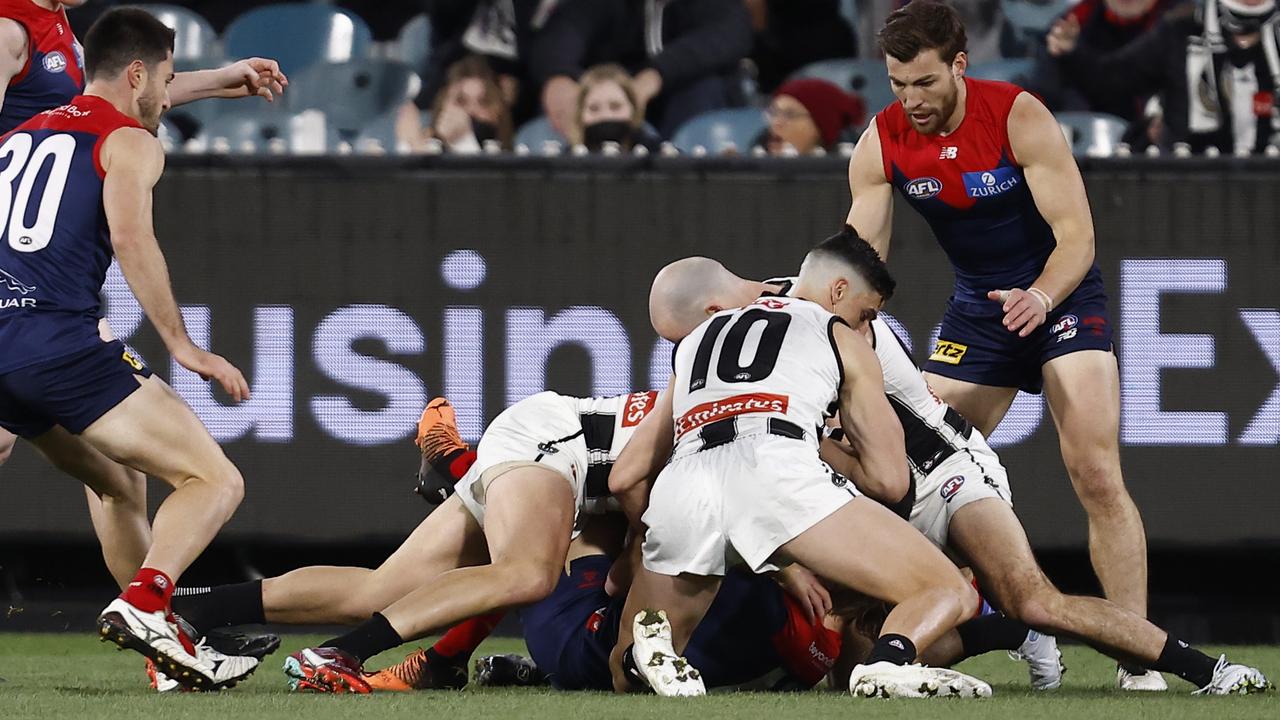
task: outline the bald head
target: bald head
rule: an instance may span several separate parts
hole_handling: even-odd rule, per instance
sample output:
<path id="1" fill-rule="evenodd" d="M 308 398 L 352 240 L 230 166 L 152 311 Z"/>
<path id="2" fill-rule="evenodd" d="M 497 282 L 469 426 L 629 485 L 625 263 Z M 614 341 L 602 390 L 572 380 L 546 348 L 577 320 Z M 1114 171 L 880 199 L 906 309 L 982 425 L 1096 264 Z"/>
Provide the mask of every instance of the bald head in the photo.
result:
<path id="1" fill-rule="evenodd" d="M 703 257 L 689 257 L 668 264 L 656 275 L 651 288 L 649 303 L 650 318 L 655 331 L 668 340 L 677 341 L 689 334 L 710 315 L 723 309 L 740 307 L 754 300 L 761 293 L 761 284 L 738 277 L 716 260 Z"/>

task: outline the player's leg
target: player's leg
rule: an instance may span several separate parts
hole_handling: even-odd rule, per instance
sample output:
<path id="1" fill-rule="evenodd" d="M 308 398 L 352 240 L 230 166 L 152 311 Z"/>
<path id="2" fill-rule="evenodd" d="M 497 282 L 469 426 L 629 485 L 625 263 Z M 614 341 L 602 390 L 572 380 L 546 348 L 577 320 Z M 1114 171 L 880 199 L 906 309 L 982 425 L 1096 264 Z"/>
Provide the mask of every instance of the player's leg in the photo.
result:
<path id="1" fill-rule="evenodd" d="M 929 386 L 937 396 L 958 412 L 985 436 L 989 436 L 1006 414 L 1017 394 L 1017 389 L 1012 387 L 1000 387 L 978 384 L 926 371 L 923 373 Z"/>
<path id="2" fill-rule="evenodd" d="M 1114 658 L 1178 675 L 1200 688 L 1209 687 L 1221 672 L 1218 661 L 1178 641 L 1148 621 L 1110 601 L 1098 598 L 1064 595 L 1051 584 L 1037 565 L 1023 529 L 1011 507 L 1001 500 L 990 498 L 969 503 L 956 511 L 951 521 L 950 536 L 953 546 L 968 558 L 981 585 L 1005 611 L 1033 628 L 1057 635 L 1068 635 L 1084 641 Z M 1256 670 L 1242 668 L 1256 675 L 1243 687 L 1247 690 L 1257 689 L 1266 682 Z"/>
<path id="3" fill-rule="evenodd" d="M 112 461 L 84 440 L 56 426 L 30 441 L 54 466 L 84 484 L 91 517 L 108 568 L 120 587 L 124 588 L 137 575 L 151 544 L 151 531 L 148 521 L 146 499 L 146 477 L 137 471 Z"/>
<path id="4" fill-rule="evenodd" d="M 802 564 L 817 574 L 894 605 L 883 625 L 882 634 L 905 637 L 917 648 L 926 648 L 947 632 L 975 614 L 978 602 L 977 594 L 952 563 L 920 533 L 880 505 L 864 497 L 856 497 L 780 548 L 782 554 Z M 832 552 L 831 548 L 857 548 L 849 552 Z"/>
<path id="5" fill-rule="evenodd" d="M 164 480 L 174 488 L 157 510 L 153 527 L 153 543 L 144 561 L 144 566 L 164 573 L 174 581 L 206 547 L 237 507 L 244 494 L 242 477 L 191 409 L 158 377 L 139 379 L 139 388 L 86 428 L 82 434 L 83 439 L 113 460 Z"/>
<path id="6" fill-rule="evenodd" d="M 17 437 L 4 428 L 0 428 L 0 466 L 2 466 L 11 456 L 16 443 Z"/>
<path id="7" fill-rule="evenodd" d="M 1093 566 L 1107 598 L 1139 615 L 1147 613 L 1147 553 L 1145 533 L 1141 517 L 1124 484 L 1119 457 L 1119 379 L 1115 355 L 1106 351 L 1086 350 L 1060 356 L 1049 361 L 1043 367 L 1046 400 L 1059 430 L 1061 452 L 1074 488 L 1088 516 L 1090 554 Z"/>
<path id="8" fill-rule="evenodd" d="M 642 565 L 636 572 L 620 619 L 618 637 L 610 658 L 615 692 L 629 692 L 637 681 L 643 682 L 660 695 L 702 694 L 706 691 L 696 670 L 691 670 L 680 656 L 692 635 L 714 600 L 722 579 L 716 576 L 685 574 L 672 576 L 653 572 Z"/>

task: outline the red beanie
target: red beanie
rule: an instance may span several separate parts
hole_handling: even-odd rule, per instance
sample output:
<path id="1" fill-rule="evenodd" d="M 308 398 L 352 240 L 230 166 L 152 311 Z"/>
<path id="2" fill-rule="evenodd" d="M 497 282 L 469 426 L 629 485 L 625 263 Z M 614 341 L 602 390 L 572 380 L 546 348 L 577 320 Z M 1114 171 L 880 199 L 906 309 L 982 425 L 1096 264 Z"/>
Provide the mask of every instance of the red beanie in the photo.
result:
<path id="1" fill-rule="evenodd" d="M 831 82 L 815 78 L 802 78 L 788 81 L 775 91 L 774 96 L 787 95 L 797 100 L 806 108 L 822 136 L 823 144 L 829 147 L 835 143 L 841 131 L 849 126 L 860 125 L 865 117 L 865 106 L 860 98 L 845 92 Z"/>

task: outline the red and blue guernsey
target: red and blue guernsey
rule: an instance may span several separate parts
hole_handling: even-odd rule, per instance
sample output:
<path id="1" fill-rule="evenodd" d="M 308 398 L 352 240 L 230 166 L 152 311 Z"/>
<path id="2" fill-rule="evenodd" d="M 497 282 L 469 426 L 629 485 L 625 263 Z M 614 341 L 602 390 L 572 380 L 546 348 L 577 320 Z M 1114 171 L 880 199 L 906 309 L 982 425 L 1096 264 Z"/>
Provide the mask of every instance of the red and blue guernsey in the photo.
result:
<path id="1" fill-rule="evenodd" d="M 22 25 L 28 36 L 28 57 L 22 70 L 9 81 L 0 110 L 0 133 L 6 133 L 41 112 L 67 104 L 84 89 L 84 74 L 83 51 L 73 33 L 63 8 L 51 12 L 28 0 L 0 0 L 0 17 L 12 19 Z"/>
<path id="2" fill-rule="evenodd" d="M 97 328 L 101 288 L 113 254 L 102 199 L 104 172 L 99 158 L 103 141 L 117 128 L 142 126 L 98 96 L 79 96 L 67 105 L 44 111 L 0 138 L 0 312 L 0 374 L 101 345 Z"/>
<path id="3" fill-rule="evenodd" d="M 1040 391 L 1042 364 L 1055 357 L 1084 349 L 1111 349 L 1111 333 L 1100 271 L 1094 263 L 1076 290 L 1060 302 L 1041 327 L 1024 339 L 1004 328 L 1002 305 L 987 298 L 987 291 L 1029 287 L 1041 273 L 1056 244 L 1053 232 L 1038 210 L 1008 137 L 1008 118 L 1015 100 L 1023 89 L 1008 83 L 966 78 L 965 114 L 959 126 L 949 134 L 921 134 L 911 124 L 900 102 L 892 104 L 877 115 L 876 122 L 886 178 L 928 222 L 955 269 L 955 289 L 944 316 L 938 344 L 924 369 L 938 374 L 980 384 Z"/>

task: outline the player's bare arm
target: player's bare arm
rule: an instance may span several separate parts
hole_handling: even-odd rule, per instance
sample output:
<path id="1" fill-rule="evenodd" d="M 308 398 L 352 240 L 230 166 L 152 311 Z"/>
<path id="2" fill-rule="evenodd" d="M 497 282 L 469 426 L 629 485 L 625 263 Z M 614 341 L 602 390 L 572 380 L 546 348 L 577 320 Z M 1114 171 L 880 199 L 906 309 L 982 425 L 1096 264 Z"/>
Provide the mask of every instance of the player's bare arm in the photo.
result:
<path id="1" fill-rule="evenodd" d="M 847 221 L 856 231 L 874 247 L 883 259 L 887 261 L 892 229 L 893 203 L 893 188 L 884 172 L 879 136 L 874 118 L 857 143 L 849 167 L 849 180 L 852 202 Z"/>
<path id="2" fill-rule="evenodd" d="M 658 395 L 654 408 L 641 421 L 631 438 L 618 456 L 609 474 L 609 491 L 618 500 L 634 531 L 642 533 L 641 517 L 647 507 L 650 481 L 657 476 L 671 455 L 674 437 L 674 421 L 672 417 L 672 394 L 673 376 L 666 389 Z"/>
<path id="3" fill-rule="evenodd" d="M 1006 328 L 1025 337 L 1045 321 L 1046 316 L 1079 285 L 1094 261 L 1094 233 L 1091 213 L 1082 177 L 1056 120 L 1047 108 L 1033 96 L 1024 92 L 1015 100 L 1008 119 L 1008 132 L 1012 149 L 1025 174 L 1027 183 L 1039 212 L 1052 229 L 1057 245 L 1047 260 L 1044 270 L 1029 288 L 1007 288 L 990 292 L 989 297 L 1004 304 Z"/>
<path id="4" fill-rule="evenodd" d="M 839 396 L 841 424 L 846 437 L 857 456 L 864 476 L 859 487 L 864 493 L 885 503 L 894 504 L 901 500 L 909 490 L 909 476 L 905 456 L 905 443 L 902 428 L 884 393 L 883 375 L 878 358 L 869 343 L 846 325 L 836 324 L 834 334 L 844 374 Z"/>
<path id="5" fill-rule="evenodd" d="M 169 89 L 172 106 L 176 106 L 207 98 L 239 98 L 259 96 L 271 103 L 290 83 L 275 60 L 262 58 L 247 58 L 220 68 L 177 73 Z"/>
<path id="6" fill-rule="evenodd" d="M 155 236 L 152 219 L 152 191 L 164 168 L 164 154 L 157 139 L 141 128 L 120 128 L 107 137 L 101 150 L 101 162 L 105 172 L 103 184 L 103 204 L 110 232 L 111 242 L 122 271 L 131 289 L 172 355 L 181 365 L 205 378 L 215 378 L 236 402 L 249 398 L 249 388 L 241 372 L 223 358 L 198 348 L 190 339 L 172 291 L 166 263 Z"/>
<path id="7" fill-rule="evenodd" d="M 0 107 L 3 106 L 4 96 L 11 80 L 21 72 L 26 63 L 28 52 L 28 42 L 27 33 L 20 23 L 9 18 L 0 18 Z"/>

